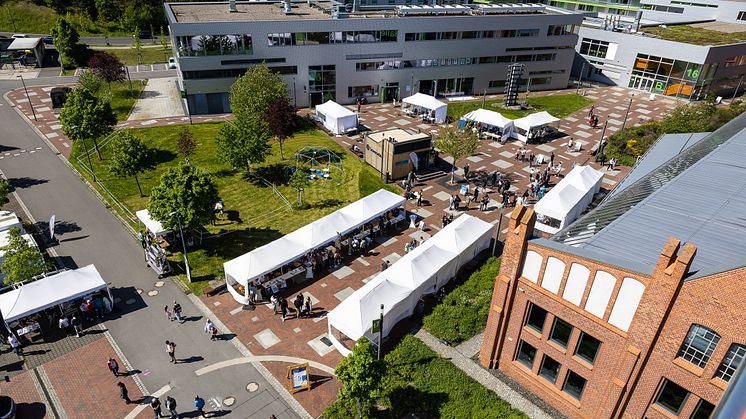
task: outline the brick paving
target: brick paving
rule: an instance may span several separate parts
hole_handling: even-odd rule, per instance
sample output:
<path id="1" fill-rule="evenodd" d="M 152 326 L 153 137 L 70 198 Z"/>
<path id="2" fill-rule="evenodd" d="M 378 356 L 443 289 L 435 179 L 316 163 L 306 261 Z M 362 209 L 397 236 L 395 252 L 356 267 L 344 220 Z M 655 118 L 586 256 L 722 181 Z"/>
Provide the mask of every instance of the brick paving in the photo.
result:
<path id="1" fill-rule="evenodd" d="M 7 381 L 4 380 L 0 381 L 0 394 L 11 397 L 15 401 L 17 408 L 16 417 L 20 419 L 40 419 L 46 417 L 51 417 L 45 404 L 41 402 L 41 396 L 39 395 L 30 371 L 24 371 L 21 373 L 13 376 Z"/>

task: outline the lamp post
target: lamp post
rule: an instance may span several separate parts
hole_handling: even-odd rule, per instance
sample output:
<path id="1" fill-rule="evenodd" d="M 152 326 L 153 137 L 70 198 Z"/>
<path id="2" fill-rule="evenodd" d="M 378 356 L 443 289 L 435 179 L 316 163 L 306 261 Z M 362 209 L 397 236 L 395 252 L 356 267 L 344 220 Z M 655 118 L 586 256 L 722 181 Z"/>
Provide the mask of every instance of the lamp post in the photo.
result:
<path id="1" fill-rule="evenodd" d="M 586 65 L 585 61 L 582 65 L 582 68 L 580 73 L 576 90 L 576 94 L 579 94 L 579 90 L 582 82 L 583 75 Z"/>
<path id="2" fill-rule="evenodd" d="M 604 150 L 604 137 L 608 122 L 608 117 L 604 124 L 599 141 L 599 145 L 596 154 L 596 159 L 597 163 L 600 159 L 600 156 L 603 154 Z"/>
<path id="3" fill-rule="evenodd" d="M 183 250 L 185 263 L 185 268 L 188 280 L 191 284 L 191 275 L 188 258 L 188 253 L 184 237 L 182 225 L 179 213 L 175 211 L 168 214 L 171 216 L 176 216 L 179 227 Z"/>
<path id="4" fill-rule="evenodd" d="M 482 108 L 486 108 L 485 107 L 486 98 L 487 88 L 485 88 L 483 93 L 483 97 Z"/>
<path id="5" fill-rule="evenodd" d="M 383 326 L 384 308 L 384 304 L 381 304 L 380 307 L 379 331 L 379 338 L 378 347 L 377 358 L 380 362 L 381 358 L 381 351 L 383 335 Z"/>
<path id="6" fill-rule="evenodd" d="M 635 94 L 632 94 L 629 99 L 628 105 L 623 122 L 621 129 L 622 130 L 625 128 L 626 122 L 629 114 L 633 99 L 634 95 Z"/>
<path id="7" fill-rule="evenodd" d="M 34 120 L 37 121 L 37 119 L 34 108 L 27 90 L 24 79 L 23 79 L 22 75 L 17 76 L 20 78 L 24 89 L 25 94 L 27 98 L 29 105 L 31 109 Z"/>
<path id="8" fill-rule="evenodd" d="M 86 156 L 93 179 L 94 182 L 97 182 L 97 178 L 91 162 L 90 156 L 85 139 L 80 136 L 78 132 L 79 126 L 75 125 L 74 124 L 71 128 L 76 132 L 76 136 L 82 143 L 84 147 L 84 151 Z"/>

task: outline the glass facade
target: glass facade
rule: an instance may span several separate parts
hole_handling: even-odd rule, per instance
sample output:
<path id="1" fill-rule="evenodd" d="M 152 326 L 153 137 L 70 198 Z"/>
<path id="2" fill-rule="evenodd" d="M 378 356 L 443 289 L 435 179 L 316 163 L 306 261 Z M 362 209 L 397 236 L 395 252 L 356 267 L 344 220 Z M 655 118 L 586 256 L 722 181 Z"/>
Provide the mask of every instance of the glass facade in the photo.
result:
<path id="1" fill-rule="evenodd" d="M 705 65 L 643 54 L 638 54 L 634 63 L 628 87 L 659 94 L 693 100 L 697 100 L 703 97 L 712 81 L 714 73 L 717 69 L 717 64 L 709 64 Z"/>
<path id="2" fill-rule="evenodd" d="M 351 43 L 364 43 L 397 42 L 398 30 L 372 30 L 370 31 L 350 31 L 326 32 L 268 33 L 267 38 L 268 46 L 316 45 Z"/>
<path id="3" fill-rule="evenodd" d="M 320 66 L 309 66 L 309 88 L 310 104 L 312 107 L 330 100 L 336 100 L 336 70 L 334 65 L 324 65 Z"/>
<path id="4" fill-rule="evenodd" d="M 253 54 L 252 34 L 239 34 L 237 35 L 221 35 L 177 36 L 175 39 L 179 56 L 199 56 L 220 55 Z"/>

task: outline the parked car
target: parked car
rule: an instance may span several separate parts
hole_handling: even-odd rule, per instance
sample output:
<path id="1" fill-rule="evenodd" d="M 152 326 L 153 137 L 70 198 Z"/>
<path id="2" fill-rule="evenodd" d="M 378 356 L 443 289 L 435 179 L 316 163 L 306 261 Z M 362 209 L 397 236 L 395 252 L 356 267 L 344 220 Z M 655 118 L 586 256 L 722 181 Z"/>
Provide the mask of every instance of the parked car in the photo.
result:
<path id="1" fill-rule="evenodd" d="M 138 38 L 143 39 L 148 39 L 152 38 L 152 33 L 149 31 L 139 31 L 138 34 Z"/>
<path id="2" fill-rule="evenodd" d="M 170 57 L 168 61 L 168 68 L 171 69 L 176 69 L 177 67 L 175 57 Z"/>
<path id="3" fill-rule="evenodd" d="M 26 34 L 14 34 L 13 33 L 12 38 L 16 39 L 21 38 L 28 38 L 30 37 Z"/>
<path id="4" fill-rule="evenodd" d="M 0 419 L 15 419 L 16 415 L 16 405 L 13 399 L 7 396 L 0 396 Z"/>
<path id="5" fill-rule="evenodd" d="M 41 37 L 43 43 L 46 44 L 52 45 L 53 43 L 53 37 L 50 35 L 45 35 Z"/>

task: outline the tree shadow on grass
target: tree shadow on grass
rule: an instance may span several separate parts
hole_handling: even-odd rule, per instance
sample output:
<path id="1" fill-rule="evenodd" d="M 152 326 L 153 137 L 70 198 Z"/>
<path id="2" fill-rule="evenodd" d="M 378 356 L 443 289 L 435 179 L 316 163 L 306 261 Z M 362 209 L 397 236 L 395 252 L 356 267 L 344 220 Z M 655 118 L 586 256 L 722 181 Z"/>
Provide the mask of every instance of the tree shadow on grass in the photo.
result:
<path id="1" fill-rule="evenodd" d="M 224 169 L 226 168 L 215 171 L 211 175 L 217 178 L 230 177 L 231 177 L 237 174 L 238 172 L 237 170 L 233 169 Z"/>
<path id="2" fill-rule="evenodd" d="M 151 149 L 149 157 L 149 168 L 153 168 L 158 165 L 169 162 L 177 158 L 177 154 L 169 150 L 157 149 Z"/>
<path id="3" fill-rule="evenodd" d="M 256 186 L 265 187 L 267 186 L 262 181 L 262 178 L 274 184 L 285 184 L 285 173 L 288 165 L 281 163 L 272 163 L 272 164 L 260 167 L 255 170 L 255 175 L 251 176 L 245 176 L 245 179 Z"/>
<path id="4" fill-rule="evenodd" d="M 344 202 L 338 199 L 330 198 L 332 199 L 324 199 L 319 201 L 312 204 L 311 207 L 315 208 L 319 208 L 319 209 L 336 207 L 342 204 Z"/>
<path id="5" fill-rule="evenodd" d="M 440 416 L 439 411 L 442 405 L 448 401 L 448 394 L 440 392 L 430 392 L 421 390 L 411 386 L 406 386 L 393 389 L 389 391 L 387 395 L 392 407 L 388 415 L 383 415 L 384 417 L 389 416 L 395 418 L 401 418 L 408 414 L 413 413 L 419 418 L 436 418 Z"/>

